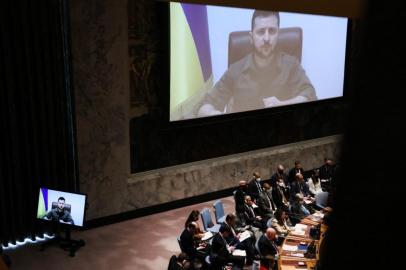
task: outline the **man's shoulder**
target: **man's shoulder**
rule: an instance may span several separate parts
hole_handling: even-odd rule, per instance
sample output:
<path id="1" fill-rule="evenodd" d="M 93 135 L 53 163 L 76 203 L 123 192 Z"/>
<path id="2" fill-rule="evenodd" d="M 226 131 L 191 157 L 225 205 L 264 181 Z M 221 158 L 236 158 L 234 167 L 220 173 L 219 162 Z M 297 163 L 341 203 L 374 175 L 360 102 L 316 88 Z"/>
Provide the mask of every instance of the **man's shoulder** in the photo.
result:
<path id="1" fill-rule="evenodd" d="M 232 64 L 228 67 L 228 72 L 235 73 L 240 73 L 250 66 L 251 59 L 252 57 L 252 53 L 250 53 L 248 54 Z"/>
<path id="2" fill-rule="evenodd" d="M 297 57 L 293 56 L 282 51 L 279 51 L 278 53 L 278 57 L 281 64 L 286 65 L 292 66 L 297 65 L 301 64 L 300 63 Z"/>

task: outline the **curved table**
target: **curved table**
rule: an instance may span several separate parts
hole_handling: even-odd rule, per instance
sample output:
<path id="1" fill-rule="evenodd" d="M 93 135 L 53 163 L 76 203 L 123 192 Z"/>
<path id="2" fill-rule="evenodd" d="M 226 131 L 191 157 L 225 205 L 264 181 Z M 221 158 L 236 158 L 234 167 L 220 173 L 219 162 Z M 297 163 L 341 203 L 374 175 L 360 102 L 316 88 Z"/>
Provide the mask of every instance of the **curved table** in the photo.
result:
<path id="1" fill-rule="evenodd" d="M 315 266 L 319 257 L 319 246 L 322 239 L 323 234 L 327 227 L 322 224 L 322 218 L 319 214 L 315 214 L 304 218 L 295 226 L 296 230 L 289 233 L 286 237 L 282 245 L 279 249 L 278 270 L 296 270 L 313 269 Z M 310 237 L 310 230 L 311 226 L 321 224 L 321 235 L 319 240 L 315 240 Z M 307 246 L 313 241 L 315 241 L 316 249 L 316 258 L 306 258 L 304 255 L 307 249 Z"/>

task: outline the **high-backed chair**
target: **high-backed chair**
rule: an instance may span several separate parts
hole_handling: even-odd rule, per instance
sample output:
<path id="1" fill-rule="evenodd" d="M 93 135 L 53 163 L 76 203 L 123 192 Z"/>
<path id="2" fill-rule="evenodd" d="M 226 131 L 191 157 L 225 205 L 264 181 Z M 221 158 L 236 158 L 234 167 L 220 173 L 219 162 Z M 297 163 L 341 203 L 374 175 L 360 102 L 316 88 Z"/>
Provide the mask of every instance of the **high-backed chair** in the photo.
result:
<path id="1" fill-rule="evenodd" d="M 279 28 L 279 34 L 277 44 L 277 49 L 282 51 L 297 58 L 299 62 L 301 62 L 302 52 L 302 39 L 303 41 L 302 29 L 299 27 L 290 27 L 286 28 Z M 228 53 L 228 66 L 244 57 L 249 53 L 253 51 L 249 31 L 236 31 L 229 34 Z"/>
<path id="2" fill-rule="evenodd" d="M 71 205 L 69 204 L 64 204 L 64 210 L 67 210 L 70 214 L 71 212 Z M 58 202 L 52 202 L 52 209 L 54 209 L 58 207 Z"/>
<path id="3" fill-rule="evenodd" d="M 201 217 L 204 228 L 205 231 L 209 231 L 213 233 L 218 233 L 220 228 L 220 224 L 216 224 L 216 225 L 213 224 L 210 212 L 210 211 L 206 206 L 201 212 Z"/>
<path id="4" fill-rule="evenodd" d="M 214 210 L 216 221 L 217 224 L 221 224 L 225 222 L 226 216 L 224 211 L 224 207 L 222 201 L 220 200 L 218 200 L 213 203 Z"/>
<path id="5" fill-rule="evenodd" d="M 182 252 L 184 253 L 185 251 L 181 243 L 181 241 L 180 236 L 177 236 L 177 240 L 181 251 Z"/>
<path id="6" fill-rule="evenodd" d="M 327 206 L 328 198 L 329 193 L 327 192 L 320 192 L 315 195 L 315 203 L 319 208 L 323 208 Z"/>

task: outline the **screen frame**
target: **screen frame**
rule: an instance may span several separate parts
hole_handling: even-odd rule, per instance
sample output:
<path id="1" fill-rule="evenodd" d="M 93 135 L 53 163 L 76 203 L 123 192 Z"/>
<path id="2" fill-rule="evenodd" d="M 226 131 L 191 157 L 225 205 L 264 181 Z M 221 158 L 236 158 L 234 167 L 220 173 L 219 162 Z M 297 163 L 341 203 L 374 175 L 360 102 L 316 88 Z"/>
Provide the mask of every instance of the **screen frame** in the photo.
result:
<path id="1" fill-rule="evenodd" d="M 170 28 L 170 6 L 171 0 L 166 3 L 168 24 L 167 55 L 166 64 L 168 72 L 165 76 L 167 77 L 167 84 L 166 91 L 164 97 L 164 107 L 163 118 L 161 122 L 164 129 L 170 129 L 191 126 L 196 126 L 216 124 L 226 121 L 232 121 L 244 118 L 252 118 L 291 112 L 307 108 L 309 106 L 324 106 L 330 104 L 342 104 L 344 105 L 348 103 L 350 94 L 352 91 L 349 89 L 352 72 L 351 71 L 351 53 L 353 38 L 353 25 L 354 21 L 349 17 L 342 17 L 334 15 L 324 15 L 327 16 L 345 18 L 347 19 L 347 30 L 345 50 L 343 91 L 343 95 L 340 97 L 336 97 L 288 105 L 276 107 L 239 112 L 224 114 L 220 115 L 179 120 L 171 121 L 170 118 L 170 79 L 171 65 L 170 61 L 171 57 L 170 52 L 171 37 Z M 296 12 L 280 10 L 279 12 L 285 12 L 312 15 L 320 15 L 315 13 Z M 244 9 L 250 9 L 246 7 L 240 7 Z M 185 2 L 173 2 L 176 3 L 187 3 Z M 236 8 L 233 6 L 228 6 L 231 8 Z"/>
<path id="2" fill-rule="evenodd" d="M 36 217 L 36 219 L 42 222 L 49 223 L 54 223 L 60 225 L 58 226 L 72 227 L 84 229 L 86 224 L 86 215 L 88 207 L 88 203 L 87 198 L 88 200 L 88 195 L 84 193 L 77 192 L 73 192 L 60 190 L 53 189 L 46 187 L 42 186 L 37 188 L 37 190 L 41 191 L 42 188 L 58 192 L 70 193 L 71 194 L 84 196 L 85 198 L 83 218 L 83 221 L 81 226 L 76 224 L 72 224 L 57 222 L 54 221 Z M 38 204 L 39 198 L 38 196 L 37 199 L 37 204 Z M 36 208 L 37 212 L 38 210 L 38 206 Z"/>

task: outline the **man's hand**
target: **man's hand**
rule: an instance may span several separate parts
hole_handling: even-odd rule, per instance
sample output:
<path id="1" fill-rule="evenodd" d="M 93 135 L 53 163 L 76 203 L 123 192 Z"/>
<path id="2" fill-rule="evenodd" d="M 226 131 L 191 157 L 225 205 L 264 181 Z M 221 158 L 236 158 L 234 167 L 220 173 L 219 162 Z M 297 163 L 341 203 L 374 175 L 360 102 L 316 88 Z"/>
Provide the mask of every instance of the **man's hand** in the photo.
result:
<path id="1" fill-rule="evenodd" d="M 263 99 L 264 107 L 267 108 L 278 106 L 284 105 L 283 104 L 283 102 L 279 100 L 279 99 L 274 96 L 266 98 Z"/>
<path id="2" fill-rule="evenodd" d="M 223 113 L 215 109 L 213 105 L 209 104 L 205 104 L 199 109 L 198 113 L 198 117 L 210 116 L 219 115 Z"/>
<path id="3" fill-rule="evenodd" d="M 231 253 L 237 248 L 235 246 L 229 246 L 229 252 Z"/>

